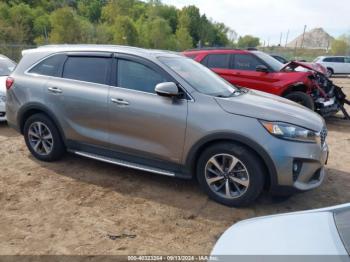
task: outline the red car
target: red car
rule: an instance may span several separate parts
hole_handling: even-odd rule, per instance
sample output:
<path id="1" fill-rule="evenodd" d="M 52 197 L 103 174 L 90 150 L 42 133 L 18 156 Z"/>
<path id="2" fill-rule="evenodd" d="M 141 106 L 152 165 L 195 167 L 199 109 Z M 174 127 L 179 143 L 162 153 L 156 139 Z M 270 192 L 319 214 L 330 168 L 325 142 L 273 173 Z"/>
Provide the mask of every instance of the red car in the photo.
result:
<path id="1" fill-rule="evenodd" d="M 313 64 L 293 61 L 287 64 L 283 64 L 274 58 L 264 52 L 253 50 L 227 49 L 199 49 L 182 52 L 183 54 L 208 67 L 232 84 L 238 86 L 250 88 L 285 97 L 318 112 L 324 116 L 330 116 L 341 110 L 344 103 L 343 101 L 337 101 L 338 92 L 342 92 L 338 86 L 336 89 L 334 84 L 325 76 L 323 71 L 318 66 Z M 304 67 L 305 71 L 296 70 Z"/>

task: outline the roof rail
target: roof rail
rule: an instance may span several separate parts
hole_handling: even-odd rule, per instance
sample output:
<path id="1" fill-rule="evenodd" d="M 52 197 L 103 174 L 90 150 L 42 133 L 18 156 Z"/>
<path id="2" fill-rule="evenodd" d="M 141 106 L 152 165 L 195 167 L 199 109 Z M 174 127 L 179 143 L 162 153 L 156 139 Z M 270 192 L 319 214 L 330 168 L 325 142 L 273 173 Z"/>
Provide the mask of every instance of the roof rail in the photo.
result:
<path id="1" fill-rule="evenodd" d="M 241 50 L 237 48 L 227 47 L 203 47 L 201 48 L 196 48 L 185 50 L 188 51 L 194 51 L 209 50 Z"/>

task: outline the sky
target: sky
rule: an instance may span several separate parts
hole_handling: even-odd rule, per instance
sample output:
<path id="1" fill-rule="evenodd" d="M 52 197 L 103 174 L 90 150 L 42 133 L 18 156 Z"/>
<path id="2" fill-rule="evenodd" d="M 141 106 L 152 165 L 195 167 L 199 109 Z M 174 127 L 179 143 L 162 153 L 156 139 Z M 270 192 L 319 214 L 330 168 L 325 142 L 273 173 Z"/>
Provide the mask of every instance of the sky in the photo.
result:
<path id="1" fill-rule="evenodd" d="M 282 32 L 282 44 L 285 44 L 288 30 L 289 30 L 288 43 L 303 32 L 305 24 L 308 30 L 318 27 L 322 27 L 327 32 L 335 38 L 345 33 L 350 34 L 350 0 L 252 0 L 164 0 L 161 2 L 172 5 L 180 8 L 189 5 L 195 5 L 200 9 L 201 13 L 218 22 L 222 22 L 241 35 L 251 34 L 260 38 L 262 43 L 279 44 Z"/>

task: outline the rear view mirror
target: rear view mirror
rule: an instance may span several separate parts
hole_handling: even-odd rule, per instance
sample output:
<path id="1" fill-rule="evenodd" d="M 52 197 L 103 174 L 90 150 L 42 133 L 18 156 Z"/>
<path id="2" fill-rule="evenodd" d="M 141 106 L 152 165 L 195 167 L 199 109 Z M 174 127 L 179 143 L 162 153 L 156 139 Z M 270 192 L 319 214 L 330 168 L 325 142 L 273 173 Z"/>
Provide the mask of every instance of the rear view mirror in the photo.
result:
<path id="1" fill-rule="evenodd" d="M 256 67 L 256 71 L 258 72 L 262 72 L 267 73 L 269 72 L 268 68 L 264 65 L 259 65 Z"/>
<path id="2" fill-rule="evenodd" d="M 165 82 L 157 84 L 155 88 L 155 92 L 160 96 L 171 97 L 175 97 L 179 95 L 179 90 L 177 86 L 174 82 Z"/>

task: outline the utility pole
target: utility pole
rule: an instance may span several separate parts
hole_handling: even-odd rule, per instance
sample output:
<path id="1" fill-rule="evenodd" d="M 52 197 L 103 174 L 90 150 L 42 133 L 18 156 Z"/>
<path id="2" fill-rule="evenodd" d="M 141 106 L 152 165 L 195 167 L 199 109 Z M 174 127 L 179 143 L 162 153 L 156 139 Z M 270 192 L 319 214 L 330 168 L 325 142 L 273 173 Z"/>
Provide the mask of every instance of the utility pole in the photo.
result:
<path id="1" fill-rule="evenodd" d="M 307 26 L 305 24 L 303 33 L 302 37 L 301 46 L 302 49 L 303 47 L 305 34 Z"/>
<path id="2" fill-rule="evenodd" d="M 281 31 L 280 37 L 279 46 L 283 45 L 282 44 L 282 41 L 283 33 Z"/>
<path id="3" fill-rule="evenodd" d="M 286 37 L 285 46 L 286 47 L 287 47 L 289 35 L 289 29 L 288 29 Z"/>

